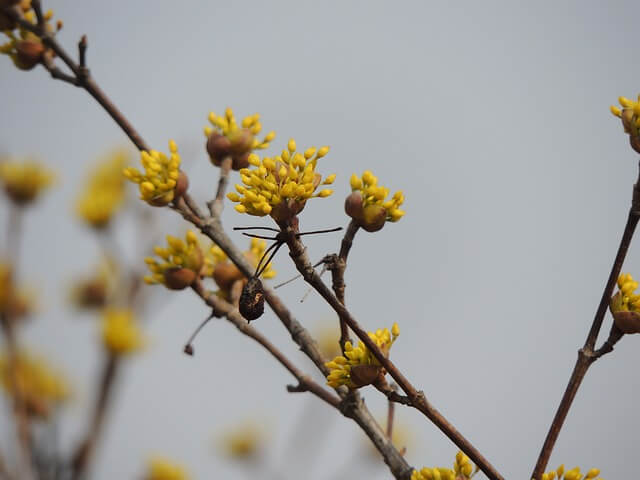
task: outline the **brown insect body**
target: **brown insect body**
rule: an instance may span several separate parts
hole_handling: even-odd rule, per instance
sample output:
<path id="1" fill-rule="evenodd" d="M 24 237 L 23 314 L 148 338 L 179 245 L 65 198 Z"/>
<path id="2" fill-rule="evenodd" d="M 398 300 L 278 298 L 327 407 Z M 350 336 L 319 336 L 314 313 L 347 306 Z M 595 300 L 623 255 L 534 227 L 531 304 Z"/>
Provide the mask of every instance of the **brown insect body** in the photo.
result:
<path id="1" fill-rule="evenodd" d="M 262 283 L 258 277 L 251 277 L 243 288 L 239 301 L 239 311 L 247 321 L 251 321 L 260 317 L 264 312 L 264 292 Z"/>

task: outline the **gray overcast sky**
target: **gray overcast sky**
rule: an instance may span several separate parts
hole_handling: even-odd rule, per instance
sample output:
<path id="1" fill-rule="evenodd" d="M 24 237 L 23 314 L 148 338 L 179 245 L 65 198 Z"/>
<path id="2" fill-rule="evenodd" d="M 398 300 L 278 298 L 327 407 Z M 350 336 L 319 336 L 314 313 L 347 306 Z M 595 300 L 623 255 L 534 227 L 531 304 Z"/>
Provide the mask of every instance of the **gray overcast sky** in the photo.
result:
<path id="1" fill-rule="evenodd" d="M 351 173 L 372 169 L 384 186 L 405 191 L 407 217 L 376 234 L 358 233 L 347 273 L 347 303 L 368 330 L 400 323 L 401 335 L 391 352 L 393 360 L 508 479 L 528 478 L 581 344 L 585 338 L 622 231 L 638 164 L 619 123 L 607 110 L 620 94 L 631 97 L 640 92 L 640 71 L 635 44 L 640 6 L 632 1 L 454 2 L 177 2 L 44 1 L 66 25 L 59 38 L 71 51 L 82 33 L 89 35 L 88 59 L 94 76 L 153 147 L 165 151 L 168 138 L 177 140 L 199 201 L 206 200 L 217 178 L 201 146 L 207 114 L 231 106 L 239 116 L 260 111 L 265 129 L 278 132 L 272 153 L 294 136 L 300 146 L 330 144 L 332 152 L 320 162 L 323 173 L 338 173 L 335 196 L 309 203 L 301 219 L 304 229 L 346 225 L 342 204 Z M 292 380 L 284 370 L 228 324 L 211 324 L 198 339 L 196 358 L 181 354 L 183 342 L 207 310 L 186 292 L 156 309 L 148 328 L 153 344 L 127 367 L 94 469 L 95 479 L 135 478 L 150 452 L 165 453 L 186 464 L 197 478 L 243 478 L 244 472 L 215 456 L 216 431 L 248 415 L 266 419 L 274 436 L 268 462 L 286 478 L 298 478 L 300 468 L 309 479 L 342 478 L 362 440 L 355 426 L 306 396 L 287 394 L 283 386 Z M 44 313 L 25 332 L 26 341 L 57 358 L 78 386 L 75 403 L 63 419 L 62 434 L 67 448 L 78 439 L 87 417 L 93 378 L 99 366 L 93 322 L 71 317 L 63 302 L 69 273 L 87 271 L 99 250 L 92 235 L 70 218 L 72 203 L 89 163 L 106 150 L 127 140 L 88 94 L 49 79 L 45 71 L 19 72 L 5 58 L 0 64 L 0 86 L 3 114 L 0 149 L 15 155 L 36 154 L 58 170 L 62 181 L 28 217 L 21 274 L 42 288 Z M 640 338 L 628 337 L 590 370 L 560 437 L 550 465 L 599 467 L 607 480 L 634 476 L 640 423 L 638 412 Z M 457 448 L 415 411 L 400 409 L 399 417 L 415 434 L 406 457 L 415 466 L 449 465 Z M 316 296 L 299 305 L 306 288 L 300 281 L 281 290 L 300 320 L 311 328 L 336 319 Z M 312 367 L 299 356 L 274 316 L 270 313 L 255 324 L 310 371 Z M 301 454 L 294 427 L 301 417 L 323 432 L 314 455 Z M 338 236 L 309 238 L 310 255 L 316 259 L 338 248 Z M 269 224 L 267 220 L 241 218 L 227 207 L 225 225 Z M 169 234 L 184 228 L 170 211 L 158 213 Z M 624 269 L 640 277 L 638 247 L 633 245 Z M 368 405 L 382 416 L 385 404 L 374 391 L 365 391 Z M 283 251 L 275 263 L 283 280 L 294 270 Z M 369 478 L 390 478 L 382 467 L 365 471 Z M 124 248 L 134 257 L 134 241 L 128 238 Z M 1 205 L 0 224 L 6 222 L 7 208 Z"/>

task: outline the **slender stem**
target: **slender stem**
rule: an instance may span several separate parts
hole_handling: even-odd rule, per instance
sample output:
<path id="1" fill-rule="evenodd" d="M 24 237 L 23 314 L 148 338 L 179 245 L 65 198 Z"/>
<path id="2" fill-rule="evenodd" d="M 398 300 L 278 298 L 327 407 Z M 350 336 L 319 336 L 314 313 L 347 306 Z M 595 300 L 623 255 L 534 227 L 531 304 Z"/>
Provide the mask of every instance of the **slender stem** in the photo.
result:
<path id="1" fill-rule="evenodd" d="M 629 247 L 640 216 L 638 188 L 636 184 L 634 188 L 633 204 L 629 213 L 626 225 L 621 239 L 620 244 L 591 327 L 583 348 L 579 350 L 577 360 L 562 398 L 552 422 L 539 455 L 534 469 L 531 478 L 536 480 L 540 480 L 546 468 L 561 429 L 567 416 L 577 392 L 588 369 L 599 357 L 613 349 L 613 344 L 621 337 L 615 338 L 616 332 L 612 331 L 610 338 L 598 352 L 594 354 L 594 347 L 603 322 L 604 317 Z M 609 341 L 613 335 L 613 342 Z"/>
<path id="2" fill-rule="evenodd" d="M 219 218 L 222 212 L 224 205 L 224 196 L 227 188 L 229 176 L 232 165 L 232 158 L 228 156 L 223 159 L 219 168 L 219 179 L 216 194 L 213 200 L 207 203 L 212 217 Z"/>
<path id="3" fill-rule="evenodd" d="M 329 267 L 332 273 L 332 288 L 336 296 L 341 303 L 345 306 L 345 290 L 346 286 L 344 281 L 344 277 L 347 265 L 347 258 L 353 243 L 353 240 L 359 228 L 359 226 L 355 220 L 351 220 L 343 237 L 339 254 L 337 258 L 334 258 Z M 343 354 L 346 342 L 350 340 L 348 327 L 344 319 L 340 316 L 339 320 L 340 324 L 340 337 L 339 341 Z"/>
<path id="4" fill-rule="evenodd" d="M 393 429 L 394 418 L 395 410 L 395 403 L 388 399 L 387 419 L 386 432 L 388 438 L 392 441 Z"/>
<path id="5" fill-rule="evenodd" d="M 333 407 L 338 408 L 341 402 L 340 398 L 326 390 L 301 371 L 274 345 L 270 341 L 254 328 L 246 322 L 235 307 L 222 299 L 215 294 L 205 290 L 201 282 L 198 279 L 193 286 L 193 290 L 210 306 L 219 314 L 224 315 L 239 330 L 245 335 L 253 339 L 261 345 L 287 369 L 298 381 L 300 385 L 298 389 L 292 391 L 309 391 Z"/>
<path id="6" fill-rule="evenodd" d="M 75 480 L 83 477 L 91 460 L 94 451 L 102 430 L 113 388 L 119 365 L 118 357 L 108 352 L 106 355 L 105 362 L 102 372 L 97 399 L 91 419 L 89 428 L 86 434 L 85 439 L 77 448 L 73 457 L 72 464 L 72 474 L 71 478 Z"/>
<path id="7" fill-rule="evenodd" d="M 306 249 L 296 234 L 295 229 L 286 224 L 280 224 L 282 231 L 286 233 L 290 254 L 298 270 L 309 284 L 312 285 L 354 332 L 411 400 L 411 406 L 422 412 L 429 419 L 451 440 L 476 463 L 490 480 L 504 480 L 499 473 L 488 461 L 438 410 L 430 404 L 422 391 L 418 391 L 400 371 L 380 350 L 376 344 L 360 326 L 353 316 L 324 283 L 313 268 L 306 253 Z"/>
<path id="8" fill-rule="evenodd" d="M 75 85 L 86 89 L 114 120 L 139 150 L 149 150 L 146 144 L 132 126 L 89 76 L 88 72 L 81 72 L 79 67 L 53 37 L 19 16 L 13 9 L 0 5 L 0 11 L 16 21 L 24 28 L 40 36 L 47 46 L 51 48 L 73 73 L 76 78 Z M 412 469 L 401 455 L 388 440 L 371 415 L 364 403 L 356 401 L 344 406 L 344 398 L 341 407 L 341 412 L 356 422 L 372 441 L 383 457 L 395 478 L 403 480 L 409 480 Z M 251 276 L 252 268 L 242 254 L 231 241 L 222 228 L 219 218 L 211 217 L 206 218 L 186 192 L 177 203 L 171 206 L 218 245 L 247 277 Z M 265 298 L 282 323 L 291 335 L 294 341 L 324 375 L 329 372 L 324 363 L 324 359 L 311 335 L 295 318 L 272 289 L 264 287 Z M 357 394 L 347 397 L 358 399 Z M 339 390 L 341 396 L 346 393 Z"/>

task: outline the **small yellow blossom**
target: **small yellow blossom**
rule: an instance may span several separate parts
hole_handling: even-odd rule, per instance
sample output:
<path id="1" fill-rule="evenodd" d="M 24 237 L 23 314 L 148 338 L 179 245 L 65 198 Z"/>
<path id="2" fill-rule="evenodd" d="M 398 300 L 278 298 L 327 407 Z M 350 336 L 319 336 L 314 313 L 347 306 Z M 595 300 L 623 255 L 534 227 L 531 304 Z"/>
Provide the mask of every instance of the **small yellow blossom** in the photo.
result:
<path id="1" fill-rule="evenodd" d="M 14 203 L 21 205 L 27 204 L 35 200 L 39 194 L 52 184 L 54 177 L 53 173 L 47 168 L 41 164 L 34 161 L 17 162 L 4 159 L 0 161 L 0 182 L 3 184 L 5 192 Z"/>
<path id="2" fill-rule="evenodd" d="M 329 147 L 325 146 L 319 149 L 312 147 L 301 153 L 296 152 L 296 143 L 292 138 L 288 143 L 287 149 L 282 151 L 281 155 L 274 157 L 266 157 L 261 159 L 255 154 L 249 155 L 249 162 L 255 169 L 244 168 L 240 170 L 241 178 L 244 185 L 236 185 L 236 192 L 231 192 L 226 196 L 232 201 L 238 203 L 235 208 L 238 212 L 256 216 L 271 215 L 277 222 L 287 220 L 298 214 L 304 207 L 307 200 L 313 197 L 323 198 L 331 195 L 332 189 L 324 189 L 315 193 L 319 185 L 328 185 L 334 182 L 335 175 L 330 175 L 322 182 L 322 175 L 316 172 L 317 161 L 328 153 Z"/>
<path id="3" fill-rule="evenodd" d="M 222 445 L 224 453 L 229 457 L 236 460 L 248 460 L 259 456 L 264 446 L 264 434 L 263 430 L 253 423 L 249 422 L 245 423 L 229 430 L 222 435 Z"/>
<path id="4" fill-rule="evenodd" d="M 0 54 L 6 54 L 11 58 L 17 68 L 24 70 L 29 70 L 36 66 L 42 59 L 45 49 L 40 37 L 22 27 L 18 28 L 17 32 L 12 31 L 19 26 L 7 16 L 0 13 L 0 28 L 9 38 L 8 42 L 0 45 Z M 23 17 L 26 21 L 35 25 L 37 21 L 35 13 L 31 8 L 31 0 L 21 0 L 19 7 L 23 13 Z M 53 16 L 53 12 L 50 10 L 43 14 L 43 19 L 45 23 L 45 28 L 53 34 L 54 28 L 49 22 Z M 55 28 L 57 30 L 62 29 L 62 22 L 58 21 Z"/>
<path id="5" fill-rule="evenodd" d="M 627 334 L 640 333 L 640 295 L 636 294 L 635 291 L 639 285 L 629 273 L 619 275 L 617 283 L 618 287 L 618 291 L 611 299 L 609 305 L 615 324 L 620 331 Z"/>
<path id="6" fill-rule="evenodd" d="M 18 287 L 14 284 L 11 264 L 0 262 L 0 314 L 5 315 L 13 321 L 17 320 L 30 314 L 36 309 L 35 295 L 26 288 Z"/>
<path id="7" fill-rule="evenodd" d="M 82 192 L 77 201 L 76 206 L 77 214 L 92 227 L 99 228 L 106 226 L 121 207 L 125 198 L 125 178 L 122 173 L 125 166 L 128 162 L 129 156 L 124 150 L 116 150 L 99 162 L 92 170 Z"/>
<path id="8" fill-rule="evenodd" d="M 69 386 L 65 378 L 55 369 L 50 366 L 50 362 L 25 352 L 19 352 L 12 362 L 7 354 L 0 354 L 0 384 L 7 393 L 13 396 L 18 396 L 27 407 L 29 413 L 41 417 L 46 417 L 52 409 L 60 405 L 67 400 L 70 394 Z"/>
<path id="9" fill-rule="evenodd" d="M 211 275 L 220 289 L 219 294 L 228 299 L 230 290 L 233 285 L 236 281 L 246 281 L 246 277 L 240 271 L 233 263 L 229 261 L 227 256 L 218 245 L 213 245 L 210 250 L 212 269 Z M 252 238 L 249 249 L 243 253 L 245 257 L 254 267 L 257 267 L 260 260 L 263 256 L 267 245 L 266 241 L 261 239 Z M 272 262 L 269 262 L 262 272 L 261 277 L 265 279 L 270 279 L 275 277 L 277 273 L 272 267 Z"/>
<path id="10" fill-rule="evenodd" d="M 461 451 L 457 452 L 454 462 L 454 468 L 452 469 L 440 467 L 434 468 L 429 468 L 425 467 L 420 470 L 414 470 L 411 477 L 411 480 L 467 480 L 473 477 L 477 471 L 473 466 L 469 458 Z"/>
<path id="11" fill-rule="evenodd" d="M 636 152 L 640 153 L 640 95 L 638 95 L 638 101 L 634 101 L 622 96 L 618 99 L 622 108 L 615 106 L 609 107 L 612 114 L 620 118 L 622 122 L 625 133 L 629 135 L 631 146 Z"/>
<path id="12" fill-rule="evenodd" d="M 358 346 L 354 347 L 350 342 L 346 342 L 344 356 L 337 356 L 331 361 L 325 364 L 330 370 L 327 379 L 327 384 L 334 388 L 345 385 L 352 389 L 361 387 L 373 383 L 381 371 L 381 366 L 379 362 L 368 349 L 362 341 L 358 341 Z M 369 332 L 368 334 L 385 356 L 388 357 L 391 346 L 399 335 L 399 327 L 395 322 L 390 332 L 387 328 L 383 329 L 379 329 L 375 332 Z"/>
<path id="13" fill-rule="evenodd" d="M 385 187 L 378 185 L 378 178 L 373 175 L 372 172 L 367 170 L 363 173 L 362 177 L 352 174 L 350 181 L 352 192 L 347 198 L 345 204 L 345 210 L 348 215 L 358 222 L 359 225 L 366 230 L 371 232 L 379 230 L 383 227 L 386 221 L 396 222 L 404 216 L 405 212 L 397 208 L 404 203 L 404 196 L 401 190 L 396 192 L 391 199 L 385 200 L 389 194 L 389 189 Z"/>
<path id="14" fill-rule="evenodd" d="M 573 469 L 565 471 L 564 465 L 560 465 L 555 471 L 551 471 L 543 474 L 541 480 L 591 480 L 597 478 L 597 480 L 603 480 L 599 475 L 601 470 L 594 468 L 590 469 L 584 477 L 581 472 L 579 467 L 574 467 Z"/>
<path id="15" fill-rule="evenodd" d="M 131 167 L 124 169 L 124 175 L 133 182 L 139 184 L 140 198 L 153 206 L 163 206 L 168 204 L 183 193 L 186 189 L 186 185 L 181 185 L 179 181 L 181 173 L 179 169 L 181 160 L 176 143 L 170 139 L 169 144 L 170 156 L 155 150 L 141 152 L 141 161 L 146 173 L 143 174 L 135 168 Z"/>
<path id="16" fill-rule="evenodd" d="M 185 241 L 167 234 L 167 247 L 155 246 L 154 253 L 161 258 L 160 262 L 151 257 L 145 258 L 145 262 L 152 274 L 144 277 L 144 281 L 148 284 L 162 284 L 171 289 L 183 289 L 191 285 L 202 272 L 204 265 L 203 249 L 200 244 L 198 237 L 193 231 L 189 230 L 185 236 Z"/>
<path id="17" fill-rule="evenodd" d="M 156 456 L 150 459 L 147 473 L 144 478 L 144 480 L 188 480 L 190 477 L 183 467 L 163 457 Z"/>
<path id="18" fill-rule="evenodd" d="M 108 351 L 115 355 L 121 355 L 131 353 L 140 350 L 144 343 L 143 337 L 140 328 L 137 324 L 133 313 L 129 310 L 108 309 L 104 312 L 102 322 L 102 339 L 104 344 Z"/>
<path id="19" fill-rule="evenodd" d="M 237 170 L 248 167 L 248 156 L 252 151 L 267 148 L 275 136 L 275 132 L 271 131 L 261 141 L 256 137 L 262 130 L 259 113 L 245 117 L 238 126 L 232 108 L 227 108 L 224 115 L 219 116 L 212 112 L 208 115 L 211 126 L 204 127 L 204 132 L 207 139 L 206 148 L 212 162 L 215 166 L 220 166 L 225 157 L 231 157 L 233 170 Z"/>

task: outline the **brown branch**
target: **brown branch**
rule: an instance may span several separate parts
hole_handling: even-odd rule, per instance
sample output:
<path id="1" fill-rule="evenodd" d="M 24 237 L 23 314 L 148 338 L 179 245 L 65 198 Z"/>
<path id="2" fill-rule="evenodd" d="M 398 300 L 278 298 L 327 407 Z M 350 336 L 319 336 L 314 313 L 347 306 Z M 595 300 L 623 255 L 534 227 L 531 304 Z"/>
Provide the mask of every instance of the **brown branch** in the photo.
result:
<path id="1" fill-rule="evenodd" d="M 204 300 L 206 304 L 213 308 L 216 313 L 227 318 L 240 332 L 256 341 L 262 346 L 286 368 L 299 382 L 299 387 L 294 391 L 309 391 L 333 407 L 338 408 L 341 402 L 340 398 L 326 390 L 301 371 L 274 345 L 265 337 L 247 322 L 233 305 L 227 302 L 212 292 L 206 291 L 201 282 L 197 280 L 192 287 L 196 294 Z"/>
<path id="2" fill-rule="evenodd" d="M 76 479 L 83 478 L 91 459 L 103 427 L 108 405 L 113 391 L 113 386 L 120 364 L 116 355 L 108 353 L 105 356 L 105 362 L 102 371 L 97 399 L 91 419 L 90 424 L 84 439 L 77 448 L 72 459 L 72 479 Z"/>
<path id="3" fill-rule="evenodd" d="M 428 401 L 422 391 L 418 391 L 391 361 L 383 354 L 375 343 L 346 308 L 323 282 L 313 267 L 306 253 L 306 249 L 298 237 L 294 228 L 284 223 L 280 225 L 282 230 L 285 234 L 290 251 L 290 256 L 305 279 L 327 302 L 346 323 L 356 335 L 361 340 L 409 398 L 412 406 L 420 411 L 428 418 L 451 440 L 478 465 L 488 478 L 492 480 L 502 480 L 502 476 L 474 446 L 434 407 Z"/>
<path id="4" fill-rule="evenodd" d="M 609 339 L 598 351 L 594 352 L 594 348 L 617 280 L 621 270 L 640 216 L 640 191 L 637 183 L 633 190 L 632 204 L 616 256 L 613 263 L 609 277 L 603 291 L 602 296 L 584 346 L 579 351 L 577 360 L 570 378 L 544 442 L 531 477 L 536 480 L 540 480 L 546 468 L 561 429 L 570 409 L 581 383 L 589 368 L 597 359 L 613 350 L 613 345 L 622 337 L 613 327 Z"/>
<path id="5" fill-rule="evenodd" d="M 210 213 L 213 218 L 220 218 L 224 204 L 224 196 L 226 192 L 230 172 L 232 164 L 232 158 L 228 156 L 223 159 L 219 168 L 219 177 L 217 189 L 214 199 L 207 203 Z"/>
<path id="6" fill-rule="evenodd" d="M 119 126 L 139 150 L 149 150 L 145 142 L 128 121 L 92 79 L 88 72 L 81 72 L 80 68 L 57 42 L 53 36 L 23 19 L 14 11 L 6 7 L 0 7 L 0 11 L 7 14 L 24 28 L 40 36 L 45 44 L 54 51 L 73 73 L 78 82 L 76 86 L 83 88 L 98 102 Z M 396 479 L 409 480 L 412 469 L 388 440 L 356 393 L 347 397 L 352 400 L 346 405 L 341 404 L 341 411 L 356 422 L 366 433 L 380 452 Z M 233 244 L 222 228 L 219 218 L 205 217 L 186 193 L 180 202 L 172 206 L 186 219 L 191 222 L 220 247 L 237 267 L 248 277 L 253 274 L 253 269 L 238 249 Z M 264 291 L 267 302 L 290 333 L 294 341 L 325 376 L 328 372 L 324 359 L 311 335 L 292 315 L 272 289 L 266 287 Z"/>

